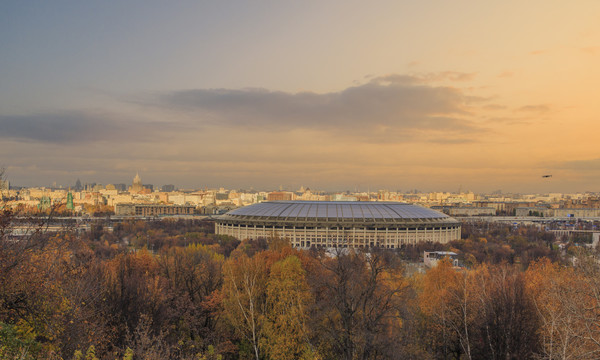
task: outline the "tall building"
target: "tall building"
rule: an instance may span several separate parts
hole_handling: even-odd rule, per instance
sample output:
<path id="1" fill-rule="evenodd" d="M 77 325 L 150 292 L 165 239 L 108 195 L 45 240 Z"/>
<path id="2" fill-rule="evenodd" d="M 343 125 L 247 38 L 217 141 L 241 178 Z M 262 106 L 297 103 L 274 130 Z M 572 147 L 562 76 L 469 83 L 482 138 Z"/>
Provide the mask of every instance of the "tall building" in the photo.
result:
<path id="1" fill-rule="evenodd" d="M 175 191 L 175 186 L 171 184 L 167 184 L 169 185 L 163 185 L 161 189 L 162 192 L 171 192 Z"/>
<path id="2" fill-rule="evenodd" d="M 116 190 L 123 192 L 127 191 L 127 185 L 123 183 L 117 183 L 119 184 L 114 184 Z"/>
<path id="3" fill-rule="evenodd" d="M 73 210 L 74 208 L 73 198 L 73 194 L 69 191 L 67 195 L 67 201 L 66 208 L 69 210 Z"/>
<path id="4" fill-rule="evenodd" d="M 132 186 L 130 188 L 130 192 L 134 193 L 138 193 L 142 191 L 144 189 L 141 178 L 140 179 L 139 173 L 136 173 L 136 175 L 133 180 Z"/>

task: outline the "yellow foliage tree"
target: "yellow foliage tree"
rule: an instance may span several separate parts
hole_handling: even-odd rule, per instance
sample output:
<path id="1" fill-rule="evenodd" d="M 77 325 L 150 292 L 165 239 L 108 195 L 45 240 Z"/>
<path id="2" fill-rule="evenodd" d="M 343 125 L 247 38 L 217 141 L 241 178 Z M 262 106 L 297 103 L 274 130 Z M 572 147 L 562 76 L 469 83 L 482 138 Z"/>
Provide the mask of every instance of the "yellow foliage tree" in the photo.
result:
<path id="1" fill-rule="evenodd" d="M 298 258 L 292 255 L 275 263 L 272 267 L 267 287 L 267 311 L 265 315 L 264 328 L 265 337 L 261 343 L 267 355 L 272 359 L 290 360 L 308 358 L 313 358 L 308 341 L 308 329 L 306 324 L 308 317 L 307 311 L 308 307 L 313 300 L 305 276 L 305 272 Z"/>
<path id="2" fill-rule="evenodd" d="M 263 320 L 266 303 L 266 291 L 268 276 L 268 268 L 260 254 L 250 258 L 243 254 L 238 257 L 228 259 L 224 265 L 223 304 L 225 313 L 229 321 L 240 334 L 252 345 L 256 359 L 260 360 L 259 342 L 263 336 Z"/>

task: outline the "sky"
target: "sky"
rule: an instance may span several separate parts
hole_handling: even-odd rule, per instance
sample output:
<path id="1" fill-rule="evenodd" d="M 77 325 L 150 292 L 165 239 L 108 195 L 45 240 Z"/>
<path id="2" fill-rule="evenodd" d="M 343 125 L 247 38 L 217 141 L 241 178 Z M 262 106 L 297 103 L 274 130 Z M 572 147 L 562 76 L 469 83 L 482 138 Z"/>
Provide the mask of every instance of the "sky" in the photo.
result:
<path id="1" fill-rule="evenodd" d="M 552 1 L 427 1 L 186 1 L 57 1 L 6 1 L 0 3 L 0 164 L 11 184 L 24 186 L 73 185 L 75 181 L 104 183 L 130 183 L 138 171 L 144 183 L 171 184 L 187 188 L 222 187 L 238 189 L 297 189 L 301 186 L 324 190 L 458 191 L 490 192 L 495 191 L 530 193 L 600 191 L 600 94 L 600 0 Z"/>

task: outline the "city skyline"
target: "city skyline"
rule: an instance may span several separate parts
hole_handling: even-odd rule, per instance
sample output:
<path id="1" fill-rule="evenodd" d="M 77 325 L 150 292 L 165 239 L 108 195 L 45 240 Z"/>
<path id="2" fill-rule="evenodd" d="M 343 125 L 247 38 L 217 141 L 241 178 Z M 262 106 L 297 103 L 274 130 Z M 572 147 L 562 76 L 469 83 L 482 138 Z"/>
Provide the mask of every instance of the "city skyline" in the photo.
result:
<path id="1" fill-rule="evenodd" d="M 578 1 L 567 3 L 461 1 L 457 3 L 377 1 L 368 3 L 331 1 L 294 4 L 230 2 L 213 4 L 144 2 L 112 3 L 37 2 L 0 4 L 0 79 L 0 163 L 12 185 L 33 186 L 81 182 L 129 182 L 137 170 L 146 184 L 175 184 L 183 188 L 212 187 L 270 189 L 307 186 L 324 190 L 361 189 L 421 189 L 427 191 L 456 191 L 459 187 L 479 193 L 497 191 L 526 193 L 599 191 L 600 155 L 594 134 L 599 130 L 600 103 L 595 99 L 595 85 L 600 82 L 600 26 L 597 21 L 600 2 Z"/>
<path id="2" fill-rule="evenodd" d="M 132 191 L 132 185 L 138 184 L 142 187 L 135 188 L 133 192 L 136 193 L 145 188 L 152 192 L 190 192 L 213 191 L 263 193 L 271 192 L 294 193 L 298 194 L 309 192 L 313 194 L 375 194 L 379 193 L 398 194 L 450 194 L 465 195 L 469 194 L 484 195 L 523 195 L 566 195 L 599 194 L 597 191 L 554 192 L 550 191 L 544 192 L 513 192 L 496 189 L 492 191 L 485 191 L 475 192 L 461 184 L 455 189 L 449 189 L 445 190 L 424 188 L 378 188 L 369 186 L 363 187 L 357 185 L 351 188 L 343 188 L 339 187 L 323 188 L 314 187 L 309 184 L 281 184 L 275 187 L 262 187 L 246 186 L 229 188 L 220 185 L 214 186 L 199 185 L 197 186 L 185 187 L 172 183 L 158 183 L 143 180 L 138 172 L 134 177 L 123 181 L 98 182 L 93 180 L 82 181 L 78 178 L 73 182 L 65 184 L 54 182 L 50 184 L 39 184 L 31 186 L 24 186 L 20 184 L 11 183 L 9 179 L 3 180 L 0 184 L 6 184 L 12 190 L 42 189 L 64 191 L 94 191 L 98 189 L 116 190 L 128 193 Z M 544 175 L 550 178 L 551 175 Z"/>

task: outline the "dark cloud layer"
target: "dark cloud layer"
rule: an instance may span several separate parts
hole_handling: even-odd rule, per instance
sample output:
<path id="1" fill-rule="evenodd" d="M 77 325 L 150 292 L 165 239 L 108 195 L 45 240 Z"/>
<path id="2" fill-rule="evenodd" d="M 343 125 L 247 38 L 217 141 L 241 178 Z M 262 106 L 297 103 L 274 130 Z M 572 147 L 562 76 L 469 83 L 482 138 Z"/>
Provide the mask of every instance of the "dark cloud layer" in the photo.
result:
<path id="1" fill-rule="evenodd" d="M 96 112 L 65 111 L 44 114 L 22 115 L 0 115 L 0 138 L 63 144 L 103 141 L 139 140 L 150 136 L 158 131 L 160 127 L 158 123 L 143 123 L 126 119 L 121 119 L 115 116 Z"/>
<path id="2" fill-rule="evenodd" d="M 460 81 L 469 78 L 471 74 L 449 72 L 419 76 L 403 75 L 391 75 L 372 78 L 366 83 L 339 91 L 322 94 L 310 92 L 291 93 L 261 89 L 200 89 L 176 91 L 151 98 L 143 103 L 144 107 L 135 109 L 135 116 L 118 116 L 116 112 L 86 111 L 57 111 L 52 113 L 25 115 L 12 115 L 0 114 L 0 139 L 57 144 L 79 144 L 103 141 L 108 143 L 154 141 L 158 147 L 178 147 L 171 139 L 196 136 L 209 131 L 226 130 L 228 135 L 253 132 L 263 133 L 299 130 L 317 132 L 338 138 L 346 137 L 363 143 L 403 143 L 417 141 L 449 144 L 471 142 L 472 135 L 485 131 L 469 119 L 475 118 L 468 110 L 470 103 L 480 101 L 464 94 L 459 88 L 432 85 L 436 78 Z M 149 119 L 161 119 L 158 123 Z"/>
<path id="3" fill-rule="evenodd" d="M 366 84 L 348 88 L 342 91 L 320 94 L 310 92 L 290 93 L 260 89 L 201 89 L 178 91 L 159 96 L 152 104 L 173 110 L 187 112 L 204 125 L 238 127 L 266 130 L 315 129 L 360 132 L 411 130 L 420 130 L 466 132 L 478 131 L 477 127 L 465 119 L 469 117 L 466 106 L 470 100 L 459 89 L 448 87 L 426 85 L 421 78 L 403 75 L 391 75 L 373 79 Z M 463 76 L 452 73 L 454 78 Z"/>

